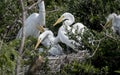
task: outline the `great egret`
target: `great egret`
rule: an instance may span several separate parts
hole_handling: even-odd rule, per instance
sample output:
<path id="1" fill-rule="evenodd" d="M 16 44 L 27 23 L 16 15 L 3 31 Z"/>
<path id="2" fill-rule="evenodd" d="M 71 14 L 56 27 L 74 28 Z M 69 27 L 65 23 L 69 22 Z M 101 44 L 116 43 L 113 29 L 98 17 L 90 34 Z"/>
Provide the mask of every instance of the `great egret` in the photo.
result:
<path id="1" fill-rule="evenodd" d="M 117 13 L 114 13 L 110 14 L 107 18 L 107 23 L 105 23 L 110 25 L 111 23 L 112 27 L 113 32 L 114 32 L 119 35 L 120 35 L 120 15 L 115 14 Z"/>
<path id="2" fill-rule="evenodd" d="M 62 48 L 58 43 L 58 39 L 55 37 L 54 36 L 52 32 L 53 31 L 48 30 L 44 30 L 42 27 L 40 28 L 42 33 L 40 34 L 38 38 L 37 45 L 36 43 L 35 49 L 37 49 L 37 48 L 41 42 L 45 47 L 50 48 L 48 51 L 51 55 L 62 55 L 63 53 Z M 43 31 L 44 32 L 42 32 L 42 31 Z"/>
<path id="3" fill-rule="evenodd" d="M 39 9 L 39 13 L 34 13 L 29 16 L 25 21 L 25 37 L 32 36 L 36 38 L 39 36 L 39 31 L 36 27 L 41 25 L 45 26 L 45 9 L 44 0 L 40 0 L 39 5 L 38 3 Z M 18 33 L 16 38 L 22 38 L 22 28 L 21 28 Z"/>
<path id="4" fill-rule="evenodd" d="M 79 46 L 80 46 L 80 43 L 78 43 L 74 40 L 70 39 L 69 38 L 66 34 L 67 34 L 67 31 L 72 31 L 70 32 L 75 33 L 75 32 L 78 28 L 78 33 L 81 33 L 82 34 L 84 30 L 84 26 L 85 27 L 82 23 L 75 23 L 77 24 L 73 25 L 73 28 L 69 26 L 73 24 L 75 20 L 73 15 L 70 13 L 64 13 L 56 22 L 53 26 L 54 26 L 63 21 L 64 21 L 63 24 L 59 29 L 57 39 L 58 37 L 60 41 L 70 47 L 74 50 L 77 51 L 75 44 Z M 77 38 L 80 39 L 81 39 L 81 37 Z M 71 28 L 72 28 L 72 29 L 71 30 Z"/>

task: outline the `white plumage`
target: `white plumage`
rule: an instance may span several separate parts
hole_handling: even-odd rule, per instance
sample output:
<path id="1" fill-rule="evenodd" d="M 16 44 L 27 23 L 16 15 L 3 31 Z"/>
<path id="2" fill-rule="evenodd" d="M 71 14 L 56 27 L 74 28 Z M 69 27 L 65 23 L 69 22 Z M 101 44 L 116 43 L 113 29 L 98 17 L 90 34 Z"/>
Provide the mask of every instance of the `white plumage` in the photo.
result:
<path id="1" fill-rule="evenodd" d="M 39 35 L 39 31 L 36 27 L 41 25 L 45 26 L 45 9 L 44 0 L 40 0 L 40 3 L 38 4 L 39 8 L 39 13 L 34 13 L 29 16 L 25 21 L 25 37 L 32 36 L 37 38 Z M 22 28 L 21 28 L 18 33 L 16 38 L 22 38 Z"/>
<path id="2" fill-rule="evenodd" d="M 112 24 L 112 28 L 113 32 L 118 33 L 116 34 L 120 35 L 120 15 L 115 14 L 117 13 L 113 13 L 109 15 L 107 19 L 107 23 L 110 23 L 111 20 Z"/>
<path id="3" fill-rule="evenodd" d="M 85 26 L 81 23 L 76 23 L 72 26 L 76 31 L 77 29 L 77 33 L 83 33 L 84 32 L 84 28 Z"/>
<path id="4" fill-rule="evenodd" d="M 39 35 L 37 44 L 36 45 L 35 50 L 37 48 L 40 43 L 41 43 L 46 47 L 50 50 L 47 51 L 52 55 L 59 55 L 63 54 L 62 48 L 58 43 L 58 39 L 55 37 L 54 36 L 52 32 L 53 31 L 47 30 L 44 31 L 44 32 Z M 49 48 L 50 48 L 51 49 L 49 49 Z"/>
<path id="5" fill-rule="evenodd" d="M 76 29 L 79 29 L 77 30 L 78 31 L 78 33 L 83 33 L 84 29 L 85 26 L 82 23 L 77 23 L 75 25 L 73 25 L 73 28 L 69 26 L 72 25 L 74 23 L 75 19 L 74 19 L 74 16 L 71 13 L 65 13 L 56 21 L 56 23 L 54 24 L 54 27 L 57 24 L 61 22 L 64 21 L 63 24 L 59 29 L 57 38 L 59 38 L 60 42 L 64 43 L 65 44 L 73 49 L 72 49 L 76 51 L 77 49 L 76 46 L 74 44 L 75 44 L 77 45 L 80 46 L 80 44 L 71 39 L 69 39 L 69 37 L 66 35 L 67 34 L 67 31 L 71 31 L 72 33 L 75 33 Z M 78 39 L 81 39 L 81 37 L 78 38 Z M 73 43 L 75 43 L 73 44 Z M 72 29 L 71 28 L 72 28 Z"/>

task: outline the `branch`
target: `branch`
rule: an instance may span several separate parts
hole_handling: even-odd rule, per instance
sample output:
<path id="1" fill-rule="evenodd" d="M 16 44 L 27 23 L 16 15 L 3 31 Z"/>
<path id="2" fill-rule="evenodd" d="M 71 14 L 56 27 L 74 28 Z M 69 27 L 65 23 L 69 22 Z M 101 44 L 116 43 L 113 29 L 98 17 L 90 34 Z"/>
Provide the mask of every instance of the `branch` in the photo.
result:
<path id="1" fill-rule="evenodd" d="M 106 36 L 112 39 L 116 40 L 118 40 L 113 37 L 107 34 L 106 35 Z"/>
<path id="2" fill-rule="evenodd" d="M 87 58 L 90 58 L 94 56 L 98 50 L 99 47 L 102 40 L 106 38 L 105 36 L 104 38 L 103 38 L 99 40 L 96 40 L 99 42 L 95 50 L 92 55 L 91 55 Z"/>
<path id="3" fill-rule="evenodd" d="M 23 0 L 19 0 L 22 8 L 22 23 L 23 25 L 22 34 L 23 32 L 22 37 L 23 35 L 21 42 L 19 50 L 19 55 L 17 60 L 16 67 L 15 75 L 19 75 L 21 62 L 20 61 L 22 57 L 23 48 L 24 48 L 25 34 L 25 27 L 24 29 L 25 24 L 26 12 L 24 5 Z"/>
<path id="4" fill-rule="evenodd" d="M 59 9 L 54 9 L 56 10 L 47 11 L 45 12 L 50 13 L 58 11 L 63 11 Z"/>
<path id="5" fill-rule="evenodd" d="M 24 28 L 25 24 L 26 14 L 25 6 L 24 8 L 23 0 L 20 0 L 20 1 L 22 8 L 22 21 L 23 27 L 22 31 L 23 29 L 22 34 L 23 32 L 22 36 L 23 36 L 21 41 L 21 45 L 19 51 L 21 56 L 23 50 L 25 38 L 25 26 Z"/>
<path id="6" fill-rule="evenodd" d="M 106 27 L 101 24 L 100 24 L 105 31 L 106 29 Z"/>
<path id="7" fill-rule="evenodd" d="M 26 8 L 26 10 L 30 10 L 31 9 L 36 5 L 41 2 L 45 0 L 40 0 L 42 1 L 38 0 L 37 2 Z"/>
<path id="8" fill-rule="evenodd" d="M 92 55 L 89 56 L 88 58 L 89 58 L 93 57 L 96 53 L 100 45 L 101 41 L 102 40 L 100 40 L 95 50 Z"/>
<path id="9" fill-rule="evenodd" d="M 1 49 L 3 44 L 3 40 L 0 40 L 0 51 Z"/>

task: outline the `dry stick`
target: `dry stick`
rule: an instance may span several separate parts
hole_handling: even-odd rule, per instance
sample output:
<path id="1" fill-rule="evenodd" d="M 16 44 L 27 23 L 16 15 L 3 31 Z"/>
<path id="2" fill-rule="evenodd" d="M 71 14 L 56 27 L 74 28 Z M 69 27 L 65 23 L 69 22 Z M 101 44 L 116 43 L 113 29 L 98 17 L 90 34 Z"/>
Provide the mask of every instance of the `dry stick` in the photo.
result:
<path id="1" fill-rule="evenodd" d="M 29 7 L 26 8 L 26 10 L 29 10 L 39 3 L 45 0 L 40 0 L 42 1 L 38 0 L 37 2 L 33 4 Z"/>
<path id="2" fill-rule="evenodd" d="M 46 13 L 52 13 L 58 11 L 63 11 L 59 9 L 54 9 L 56 10 L 46 11 Z"/>
<path id="3" fill-rule="evenodd" d="M 23 51 L 25 38 L 25 31 L 24 33 L 25 29 L 24 26 L 25 24 L 26 12 L 23 2 L 23 0 L 19 0 L 22 8 L 22 21 L 23 27 L 22 34 L 23 32 L 22 37 L 23 35 L 21 42 L 19 51 L 19 55 L 17 60 L 16 67 L 15 75 L 19 75 L 20 69 L 21 64 L 20 61 L 22 57 L 23 56 L 21 56 Z"/>
<path id="4" fill-rule="evenodd" d="M 112 39 L 116 40 L 118 40 L 113 37 L 107 34 L 106 35 L 106 36 Z"/>
<path id="5" fill-rule="evenodd" d="M 91 55 L 87 58 L 90 58 L 94 56 L 98 49 L 102 40 L 106 38 L 106 35 L 105 37 L 99 40 L 98 42 L 99 42 L 95 50 L 92 55 Z"/>
<path id="6" fill-rule="evenodd" d="M 115 40 L 118 40 L 113 37 L 107 34 L 104 35 Z M 102 29 L 107 30 L 106 27 L 101 24 L 100 25 L 104 28 Z"/>
<path id="7" fill-rule="evenodd" d="M 0 40 L 0 51 L 1 49 L 3 44 L 3 40 Z"/>
<path id="8" fill-rule="evenodd" d="M 102 40 L 100 40 L 97 46 L 95 51 L 94 51 L 92 55 L 89 56 L 89 58 L 93 57 L 97 51 L 100 45 L 101 41 Z"/>

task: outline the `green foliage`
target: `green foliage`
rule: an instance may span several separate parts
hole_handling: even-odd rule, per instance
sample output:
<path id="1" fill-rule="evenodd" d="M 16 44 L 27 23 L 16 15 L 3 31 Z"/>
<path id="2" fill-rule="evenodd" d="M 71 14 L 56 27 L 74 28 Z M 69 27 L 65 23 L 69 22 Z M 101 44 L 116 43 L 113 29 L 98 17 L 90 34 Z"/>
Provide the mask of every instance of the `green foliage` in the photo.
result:
<path id="1" fill-rule="evenodd" d="M 81 22 L 89 28 L 99 31 L 103 30 L 102 29 L 101 25 L 99 24 L 103 24 L 104 25 L 106 20 L 107 19 L 105 19 L 107 15 L 114 12 L 119 14 L 120 13 L 119 9 L 120 11 L 120 1 L 118 0 L 70 0 L 69 4 L 68 5 L 68 11 L 70 12 L 75 16 L 76 22 Z"/>
<path id="2" fill-rule="evenodd" d="M 20 46 L 20 40 L 16 39 L 11 41 L 8 43 L 3 43 L 5 42 L 2 43 L 1 41 L 0 46 L 1 44 L 0 49 L 0 74 L 3 75 L 14 75 L 15 71 L 16 62 L 18 55 L 19 57 L 18 50 Z M 22 65 L 20 66 L 26 67 L 24 65 L 28 66 L 29 65 L 30 65 L 33 60 L 34 57 L 40 55 L 39 52 L 34 50 L 35 45 L 37 41 L 35 38 L 31 37 L 29 37 L 29 38 L 25 40 L 25 46 L 23 52 L 23 56 L 21 60 Z"/>
<path id="3" fill-rule="evenodd" d="M 76 40 L 75 41 L 79 42 L 81 45 L 83 45 L 83 49 L 82 50 L 89 50 L 90 53 L 91 53 L 91 56 L 92 56 L 91 59 L 88 57 L 90 59 L 91 63 L 84 63 L 85 64 L 85 66 L 87 66 L 88 65 L 94 66 L 95 71 L 97 68 L 98 72 L 96 72 L 94 73 L 93 71 L 92 74 L 90 73 L 92 69 L 88 69 L 88 67 L 84 67 L 84 69 L 86 71 L 87 68 L 87 71 L 90 71 L 90 72 L 87 72 L 88 75 L 94 75 L 94 74 L 98 74 L 99 75 L 100 74 L 100 75 L 115 75 L 116 74 L 115 71 L 116 71 L 116 69 L 119 69 L 120 68 L 120 66 L 118 66 L 120 64 L 120 61 L 118 61 L 120 59 L 120 41 L 119 41 L 119 36 L 114 33 L 113 33 L 111 29 L 104 30 L 100 32 L 96 32 L 96 31 L 88 29 L 85 28 L 85 30 L 84 32 L 83 35 L 79 35 L 79 33 L 78 34 L 74 34 L 72 33 L 70 34 L 70 32 L 68 31 L 68 35 L 70 37 L 70 39 Z M 76 70 L 79 70 L 79 69 L 74 69 L 71 67 L 71 64 L 70 65 L 69 64 L 67 65 L 67 70 L 65 69 L 65 70 L 63 70 L 64 71 L 64 73 L 68 73 L 68 75 L 69 75 L 69 73 L 72 74 L 71 72 L 73 72 L 76 71 L 75 73 L 77 73 L 77 71 Z M 78 39 L 78 37 L 76 37 L 76 35 L 80 36 L 82 39 L 80 40 L 79 41 L 77 40 Z M 86 75 L 86 73 L 84 74 L 84 71 L 82 71 L 82 73 L 83 75 Z M 80 48 L 77 49 L 80 49 L 80 51 L 82 46 L 80 46 Z M 82 41 L 82 44 L 81 44 L 81 41 Z M 70 72 L 67 71 L 69 70 Z M 89 62 L 88 60 L 87 62 Z M 81 71 L 82 69 L 80 69 Z M 79 65 L 79 64 L 76 64 Z M 94 54 L 94 53 L 96 53 Z M 82 65 L 84 65 L 82 64 Z M 73 64 L 73 63 L 72 63 Z M 93 70 L 94 71 L 94 70 Z M 81 72 L 80 72 L 81 73 Z M 66 75 L 67 75 L 67 74 Z M 73 75 L 74 75 L 74 74 Z"/>
<path id="4" fill-rule="evenodd" d="M 0 32 L 0 38 L 2 39 L 6 39 L 3 41 L 9 41 L 15 38 L 16 34 L 18 30 L 17 30 L 20 26 L 19 25 L 20 23 L 18 19 L 20 19 L 20 15 L 22 14 L 19 13 L 21 9 L 20 10 L 19 3 L 19 2 L 15 0 L 3 0 L 1 1 L 0 2 L 0 10 L 1 8 L 0 12 L 1 14 L 0 15 L 0 19 L 3 21 L 0 21 L 0 29 L 1 27 Z"/>
<path id="5" fill-rule="evenodd" d="M 100 68 L 104 66 L 107 66 L 108 68 L 108 74 L 111 75 L 116 74 L 114 71 L 117 69 L 119 69 L 119 66 L 118 66 L 120 63 L 119 61 L 116 61 L 120 59 L 120 45 L 119 36 L 113 33 L 112 33 L 111 29 L 106 29 L 108 30 L 105 30 L 99 33 L 94 31 L 93 32 L 94 37 L 93 35 L 92 37 L 93 37 L 92 41 L 93 39 L 93 44 L 87 42 L 87 41 L 89 37 L 91 38 L 91 35 L 89 34 L 89 30 L 88 32 L 86 31 L 83 36 L 82 38 L 82 42 L 83 42 L 85 47 L 87 47 L 85 48 L 91 51 L 92 54 L 95 50 L 97 50 L 96 54 L 92 57 L 92 61 L 91 59 L 92 65 L 93 65 L 98 68 Z"/>
<path id="6" fill-rule="evenodd" d="M 75 61 L 69 64 L 66 64 L 63 68 L 62 70 L 61 68 L 61 74 L 66 75 L 107 75 L 108 71 L 108 67 L 107 66 L 103 67 L 100 69 L 96 68 L 92 65 L 91 64 L 91 63 L 87 61 L 86 63 L 85 61 L 81 63 L 77 61 Z"/>
<path id="7" fill-rule="evenodd" d="M 15 49 L 15 44 L 19 42 L 14 42 L 16 41 L 12 42 L 9 42 L 11 43 L 7 44 L 3 42 L 1 42 L 0 53 L 0 74 L 3 75 L 9 75 L 14 74 L 15 67 L 16 63 L 16 60 L 15 62 L 17 55 L 17 51 Z"/>

